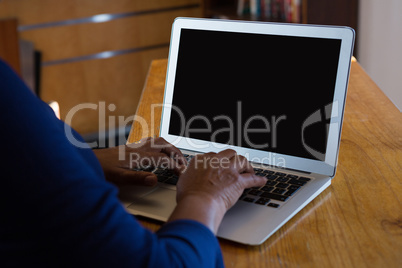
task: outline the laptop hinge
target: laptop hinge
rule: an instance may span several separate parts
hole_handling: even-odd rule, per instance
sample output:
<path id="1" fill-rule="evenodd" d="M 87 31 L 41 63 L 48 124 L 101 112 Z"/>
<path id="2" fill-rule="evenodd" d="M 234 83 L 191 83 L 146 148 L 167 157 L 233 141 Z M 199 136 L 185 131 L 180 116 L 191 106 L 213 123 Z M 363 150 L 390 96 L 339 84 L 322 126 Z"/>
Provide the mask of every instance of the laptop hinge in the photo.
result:
<path id="1" fill-rule="evenodd" d="M 255 162 L 252 162 L 250 161 L 251 164 L 258 166 L 260 166 L 265 169 L 276 169 L 292 171 L 294 172 L 306 174 L 311 174 L 311 172 L 305 171 L 294 169 L 283 167 L 270 165 L 268 164 L 263 164 Z"/>

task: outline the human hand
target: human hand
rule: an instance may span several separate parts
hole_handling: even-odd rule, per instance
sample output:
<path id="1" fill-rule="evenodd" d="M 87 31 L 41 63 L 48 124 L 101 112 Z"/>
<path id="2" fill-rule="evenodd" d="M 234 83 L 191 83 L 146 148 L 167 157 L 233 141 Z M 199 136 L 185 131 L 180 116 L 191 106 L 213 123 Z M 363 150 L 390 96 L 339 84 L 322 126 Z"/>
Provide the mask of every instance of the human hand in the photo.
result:
<path id="1" fill-rule="evenodd" d="M 178 149 L 160 137 L 158 138 L 147 138 L 143 139 L 138 143 L 134 143 L 110 148 L 93 150 L 101 165 L 107 180 L 113 183 L 121 185 L 124 184 L 129 184 L 149 186 L 155 186 L 157 183 L 157 179 L 156 175 L 150 172 L 133 170 L 134 168 L 153 167 L 162 166 L 173 170 L 179 174 L 184 168 L 186 161 L 179 149 Z"/>
<path id="2" fill-rule="evenodd" d="M 235 204 L 242 193 L 244 189 L 257 186 L 261 186 L 266 183 L 266 179 L 255 175 L 252 167 L 245 157 L 238 155 L 234 150 L 225 150 L 217 154 L 215 153 L 209 153 L 195 156 L 180 177 L 177 186 L 177 206 L 169 221 L 181 218 L 190 218 L 201 222 L 208 226 L 215 234 L 222 219 L 227 210 Z"/>

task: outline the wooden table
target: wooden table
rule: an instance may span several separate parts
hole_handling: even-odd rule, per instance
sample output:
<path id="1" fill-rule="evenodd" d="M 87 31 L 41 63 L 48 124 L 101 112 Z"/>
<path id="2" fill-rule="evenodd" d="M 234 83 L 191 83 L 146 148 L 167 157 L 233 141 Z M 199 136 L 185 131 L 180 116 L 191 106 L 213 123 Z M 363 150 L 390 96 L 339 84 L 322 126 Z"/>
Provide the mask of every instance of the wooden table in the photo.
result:
<path id="1" fill-rule="evenodd" d="M 259 246 L 246 246 L 221 239 L 220 242 L 226 267 L 402 267 L 402 147 L 402 115 L 355 60 L 352 65 L 343 129 L 337 173 L 330 186 L 265 242 Z M 135 120 L 129 138 L 129 142 L 134 142 L 146 136 L 157 136 L 159 132 L 160 115 L 161 109 L 157 109 L 151 114 L 151 104 L 159 104 L 163 102 L 163 97 L 167 60 L 157 60 L 152 62 L 136 115 L 147 122 L 149 131 L 143 130 Z M 159 229 L 160 225 L 150 220 L 142 220 L 141 224 L 153 230 Z"/>

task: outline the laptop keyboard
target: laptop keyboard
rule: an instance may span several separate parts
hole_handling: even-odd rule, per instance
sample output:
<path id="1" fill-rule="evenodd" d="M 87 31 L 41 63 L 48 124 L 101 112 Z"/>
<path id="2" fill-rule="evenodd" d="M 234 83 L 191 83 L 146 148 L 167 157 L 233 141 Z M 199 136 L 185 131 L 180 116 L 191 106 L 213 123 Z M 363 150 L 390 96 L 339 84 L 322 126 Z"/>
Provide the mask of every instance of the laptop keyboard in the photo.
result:
<path id="1" fill-rule="evenodd" d="M 293 174 L 289 174 L 282 172 L 277 172 L 270 170 L 265 170 L 257 168 L 254 168 L 256 175 L 266 177 L 267 181 L 265 185 L 261 187 L 256 187 L 245 189 L 243 193 L 239 199 L 243 201 L 276 208 L 280 207 L 280 206 L 298 191 L 312 179 L 305 177 L 301 177 Z"/>
<path id="2" fill-rule="evenodd" d="M 267 182 L 264 186 L 245 189 L 240 198 L 241 201 L 269 207 L 278 208 L 298 191 L 312 179 L 282 172 L 278 172 L 258 168 L 254 168 L 255 174 L 267 178 Z M 152 172 L 157 175 L 158 182 L 173 186 L 177 184 L 179 177 L 170 170 L 162 168 L 158 168 L 150 167 L 151 168 L 134 169 L 137 170 Z M 194 156 L 185 154 L 184 154 L 188 161 Z"/>

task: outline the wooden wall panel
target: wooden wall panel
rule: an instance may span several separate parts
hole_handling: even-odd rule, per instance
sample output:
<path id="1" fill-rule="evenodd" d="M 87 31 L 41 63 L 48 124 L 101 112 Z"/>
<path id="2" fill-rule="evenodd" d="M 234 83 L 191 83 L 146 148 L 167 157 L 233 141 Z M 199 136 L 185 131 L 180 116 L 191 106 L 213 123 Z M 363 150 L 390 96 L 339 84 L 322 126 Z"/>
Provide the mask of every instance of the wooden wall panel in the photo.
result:
<path id="1" fill-rule="evenodd" d="M 68 0 L 64 1 L 44 0 L 0 0 L 0 18 L 13 17 L 18 18 L 20 38 L 33 42 L 36 49 L 42 53 L 42 59 L 40 97 L 45 101 L 59 101 L 61 113 L 61 119 L 65 120 L 68 113 L 78 105 L 85 103 L 98 104 L 105 101 L 106 106 L 110 104 L 116 105 L 116 111 L 106 110 L 106 118 L 110 115 L 116 115 L 127 117 L 135 113 L 138 102 L 149 66 L 153 59 L 168 57 L 168 45 L 170 38 L 171 26 L 175 17 L 183 16 L 198 17 L 202 16 L 202 0 Z M 71 125 L 82 134 L 93 132 L 109 127 L 107 120 L 105 125 L 99 123 L 99 111 L 88 109 L 83 109 L 74 116 Z M 83 19 L 100 14 L 118 15 L 113 19 L 105 22 L 95 23 Z M 96 54 L 111 51 L 124 54 L 115 55 L 102 59 L 89 59 Z"/>
<path id="2" fill-rule="evenodd" d="M 128 12 L 150 10 L 166 8 L 194 4 L 200 4 L 201 0 L 68 0 L 64 1 L 46 0 L 2 0 L 0 3 L 0 17 L 18 17 L 19 19 L 20 25 L 27 25 L 73 19 L 81 18 L 106 13 L 123 13 Z"/>
<path id="3" fill-rule="evenodd" d="M 122 116 L 127 117 L 135 114 L 137 104 L 141 94 L 149 64 L 152 59 L 165 58 L 168 56 L 168 48 L 161 48 L 148 51 L 117 56 L 112 58 L 91 60 L 43 67 L 42 98 L 45 101 L 55 100 L 59 102 L 61 111 L 61 118 L 66 120 L 66 115 L 76 106 L 85 103 L 90 103 L 99 105 L 99 102 L 105 102 L 106 107 L 110 104 L 116 105 L 116 110 L 112 111 L 106 110 L 106 119 L 110 116 Z M 99 127 L 102 128 L 102 122 L 99 122 L 99 111 L 90 109 L 82 109 L 74 115 L 71 124 L 78 132 L 82 133 L 97 132 Z M 105 128 L 109 127 L 107 120 Z"/>
<path id="4" fill-rule="evenodd" d="M 39 29 L 21 32 L 21 37 L 26 40 L 32 41 L 37 49 L 43 52 L 42 56 L 43 62 L 98 53 L 103 51 L 118 50 L 136 48 L 169 43 L 170 38 L 171 26 L 175 17 L 186 15 L 195 17 L 200 16 L 200 9 L 194 8 L 190 9 L 176 10 L 173 11 L 129 17 L 102 23 L 92 23 L 46 28 Z"/>
<path id="5" fill-rule="evenodd" d="M 20 74 L 20 70 L 19 47 L 19 42 L 17 28 L 18 24 L 16 19 L 4 19 L 0 21 L 0 57 L 10 65 L 16 72 Z"/>

